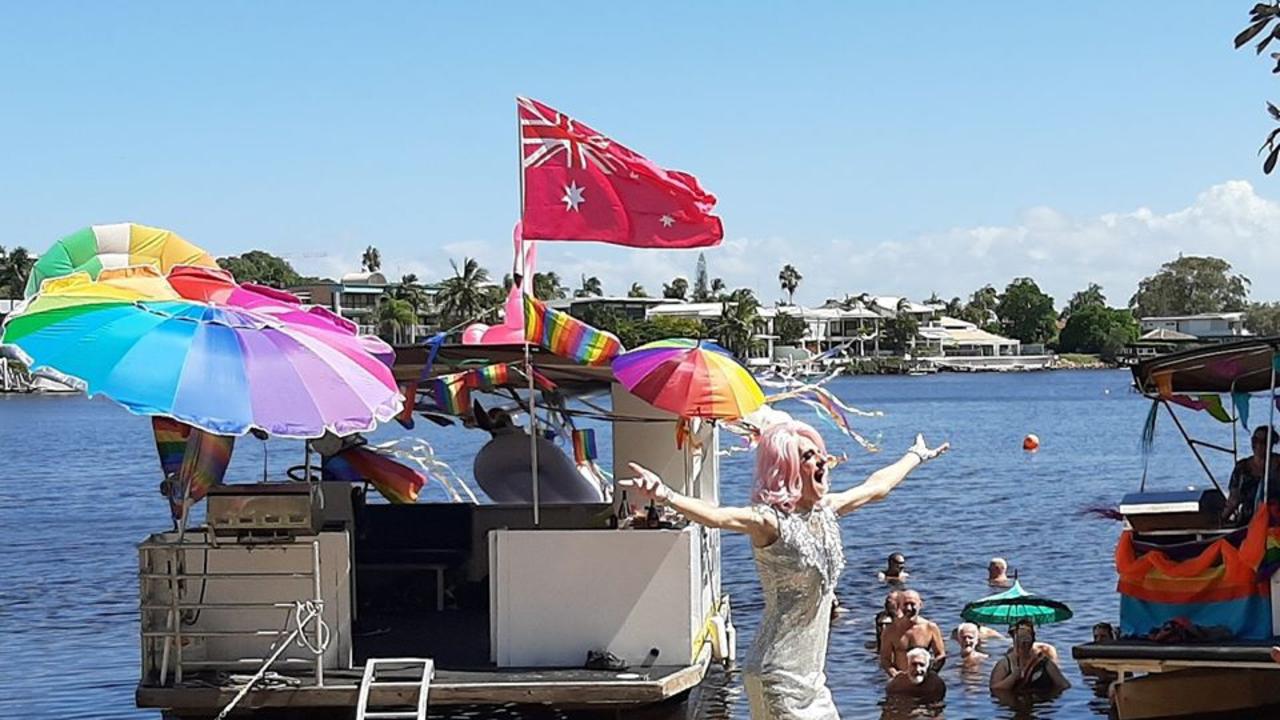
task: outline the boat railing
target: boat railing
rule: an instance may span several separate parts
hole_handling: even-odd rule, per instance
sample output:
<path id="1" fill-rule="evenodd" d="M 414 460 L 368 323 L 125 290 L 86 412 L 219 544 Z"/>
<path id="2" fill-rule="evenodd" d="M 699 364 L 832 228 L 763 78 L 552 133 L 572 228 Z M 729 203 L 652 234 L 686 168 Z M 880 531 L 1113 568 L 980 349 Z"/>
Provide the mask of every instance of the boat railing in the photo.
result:
<path id="1" fill-rule="evenodd" d="M 140 632 L 142 647 L 143 679 L 145 683 L 156 647 L 160 644 L 159 685 L 166 685 L 171 658 L 174 685 L 182 684 L 184 669 L 222 669 L 237 665 L 264 667 L 272 664 L 313 665 L 316 686 L 324 686 L 324 649 L 328 642 L 328 630 L 319 616 L 323 608 L 320 567 L 320 541 L 292 538 L 257 545 L 284 552 L 309 552 L 309 567 L 306 571 L 261 569 L 250 572 L 209 570 L 209 554 L 224 550 L 244 551 L 246 545 L 233 541 L 223 542 L 196 541 L 189 537 L 170 540 L 159 534 L 138 545 L 140 556 Z M 274 638 L 267 656 L 212 660 L 184 658 L 184 642 L 199 638 Z M 198 618 L 201 611 L 268 611 L 279 608 L 283 616 L 277 626 L 231 629 L 187 628 L 189 612 Z M 280 580 L 283 587 L 304 580 L 310 581 L 311 596 L 250 601 L 205 601 L 205 591 L 210 580 L 220 583 L 219 597 L 262 596 L 262 589 Z M 310 651 L 311 657 L 279 657 L 295 638 Z M 204 551 L 204 561 L 198 570 L 191 569 L 186 561 L 190 551 Z M 248 591 L 252 583 L 253 592 L 235 593 L 237 587 Z M 315 621 L 310 633 L 305 626 Z"/>

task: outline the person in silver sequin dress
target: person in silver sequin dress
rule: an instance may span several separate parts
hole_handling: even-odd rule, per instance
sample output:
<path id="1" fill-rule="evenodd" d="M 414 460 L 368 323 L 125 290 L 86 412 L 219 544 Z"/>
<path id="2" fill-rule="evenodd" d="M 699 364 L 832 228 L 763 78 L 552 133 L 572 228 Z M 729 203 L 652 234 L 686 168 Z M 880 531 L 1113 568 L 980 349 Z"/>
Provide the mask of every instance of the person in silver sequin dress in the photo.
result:
<path id="1" fill-rule="evenodd" d="M 744 665 L 744 682 L 754 720 L 793 718 L 800 720 L 826 720 L 840 717 L 825 682 L 825 663 L 831 606 L 844 558 L 838 518 L 872 502 L 884 499 L 916 466 L 947 451 L 948 444 L 929 449 L 921 435 L 901 459 L 873 473 L 863 483 L 845 491 L 828 493 L 828 469 L 833 463 L 818 432 L 804 422 L 786 421 L 767 428 L 760 440 L 750 507 L 723 507 L 675 492 L 654 473 L 634 463 L 630 466 L 637 476 L 619 481 L 627 489 L 670 506 L 690 520 L 711 527 L 749 534 L 764 596 L 764 615 Z"/>

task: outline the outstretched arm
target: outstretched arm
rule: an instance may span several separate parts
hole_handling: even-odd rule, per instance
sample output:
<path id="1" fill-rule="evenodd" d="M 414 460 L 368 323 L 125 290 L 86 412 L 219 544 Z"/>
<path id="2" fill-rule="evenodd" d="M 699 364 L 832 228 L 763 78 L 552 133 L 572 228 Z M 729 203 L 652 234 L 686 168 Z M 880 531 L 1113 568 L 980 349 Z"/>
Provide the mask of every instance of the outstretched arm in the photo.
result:
<path id="1" fill-rule="evenodd" d="M 748 534 L 755 546 L 762 547 L 772 544 L 780 536 L 776 517 L 771 513 L 760 513 L 755 508 L 723 507 L 676 492 L 662 481 L 655 473 L 635 463 L 629 463 L 630 468 L 638 474 L 634 478 L 619 480 L 618 485 L 622 488 L 635 492 L 643 499 L 650 499 L 668 505 L 693 522 L 709 527 Z"/>
<path id="2" fill-rule="evenodd" d="M 946 452 L 949 448 L 949 442 L 932 449 L 928 448 L 922 436 L 918 434 L 915 442 L 903 457 L 894 463 L 873 473 L 863 483 L 848 490 L 831 494 L 828 499 L 832 507 L 838 515 L 843 515 L 854 511 L 866 504 L 882 500 L 907 477 L 909 473 L 922 463 Z"/>

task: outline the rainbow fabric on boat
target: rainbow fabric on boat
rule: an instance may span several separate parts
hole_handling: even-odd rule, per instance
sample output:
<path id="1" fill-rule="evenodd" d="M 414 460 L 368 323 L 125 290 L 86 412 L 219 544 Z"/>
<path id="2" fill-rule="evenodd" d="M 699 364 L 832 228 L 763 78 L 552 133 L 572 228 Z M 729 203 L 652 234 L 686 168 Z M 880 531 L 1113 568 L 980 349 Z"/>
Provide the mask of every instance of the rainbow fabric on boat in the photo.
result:
<path id="1" fill-rule="evenodd" d="M 1265 639 L 1271 637 L 1271 613 L 1269 585 L 1264 574 L 1264 561 L 1275 540 L 1270 527 L 1268 512 L 1256 512 L 1238 547 L 1227 539 L 1218 539 L 1206 544 L 1194 555 L 1177 561 L 1161 550 L 1139 548 L 1130 531 L 1122 533 L 1116 552 L 1115 560 L 1119 579 L 1121 633 L 1127 635 L 1145 635 L 1172 619 L 1181 617 L 1201 626 L 1223 626 L 1239 639 Z"/>
<path id="2" fill-rule="evenodd" d="M 546 304 L 528 294 L 524 295 L 525 341 L 546 349 L 558 356 L 571 359 L 580 364 L 595 366 L 607 365 L 622 352 L 623 348 L 617 337 L 612 334 L 593 327 L 564 312 L 549 308 Z"/>
<path id="3" fill-rule="evenodd" d="M 346 482 L 368 482 L 392 504 L 415 504 L 428 478 L 424 474 L 397 461 L 388 456 L 366 447 L 352 447 L 322 461 L 322 475 L 324 479 Z"/>
<path id="4" fill-rule="evenodd" d="M 572 434 L 572 443 L 575 461 L 578 464 L 589 463 L 598 458 L 598 453 L 594 429 L 573 429 Z"/>

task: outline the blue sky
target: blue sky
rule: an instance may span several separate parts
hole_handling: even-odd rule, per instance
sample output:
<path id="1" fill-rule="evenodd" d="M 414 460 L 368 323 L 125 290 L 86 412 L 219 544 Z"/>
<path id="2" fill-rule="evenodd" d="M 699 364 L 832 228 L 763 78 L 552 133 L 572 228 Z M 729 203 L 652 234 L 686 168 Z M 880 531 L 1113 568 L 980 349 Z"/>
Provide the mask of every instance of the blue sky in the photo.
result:
<path id="1" fill-rule="evenodd" d="M 0 11 L 0 209 L 9 231 L 0 243 L 40 249 L 83 225 L 127 220 L 169 227 L 220 255 L 260 248 L 288 256 L 303 271 L 330 274 L 354 268 L 365 244 L 380 248 L 387 273 L 442 277 L 450 259 L 476 255 L 499 276 L 510 263 L 510 229 L 517 212 L 515 94 L 528 94 L 576 116 L 662 164 L 693 172 L 719 199 L 727 242 L 706 254 L 711 273 L 775 299 L 779 265 L 793 262 L 804 276 L 797 299 L 811 303 L 847 292 L 951 296 L 1030 274 L 1063 303 L 1071 291 L 1098 280 L 1114 302 L 1126 301 L 1137 280 L 1180 252 L 1220 254 L 1254 280 L 1254 299 L 1280 299 L 1280 282 L 1264 275 L 1280 261 L 1275 235 L 1280 197 L 1254 154 L 1269 125 L 1263 102 L 1280 97 L 1268 63 L 1229 44 L 1247 18 L 1248 3 L 1125 3 L 663 4 L 543 6 L 489 3 L 383 3 L 358 7 L 316 3 L 47 3 L 8 3 Z M 542 249 L 538 267 L 571 278 L 597 273 L 612 291 L 639 279 L 652 291 L 676 273 L 691 274 L 697 255 L 558 243 Z"/>

